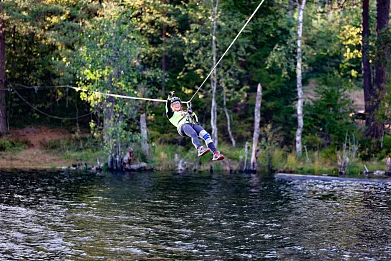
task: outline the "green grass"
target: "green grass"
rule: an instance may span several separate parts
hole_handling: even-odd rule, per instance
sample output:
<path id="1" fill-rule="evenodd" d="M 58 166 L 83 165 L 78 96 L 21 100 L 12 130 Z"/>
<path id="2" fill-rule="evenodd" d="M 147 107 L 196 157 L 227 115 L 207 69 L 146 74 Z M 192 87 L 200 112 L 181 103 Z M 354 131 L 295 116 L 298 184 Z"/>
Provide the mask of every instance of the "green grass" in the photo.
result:
<path id="1" fill-rule="evenodd" d="M 104 162 L 107 158 L 104 151 L 103 147 L 99 141 L 88 136 L 86 137 L 70 137 L 45 141 L 41 143 L 43 149 L 51 153 L 54 153 L 60 155 L 65 159 L 77 162 L 85 162 L 90 165 L 97 165 L 97 159 L 100 159 L 101 162 Z"/>
<path id="2" fill-rule="evenodd" d="M 104 151 L 102 150 L 93 150 L 95 151 L 90 150 L 86 150 L 84 151 L 69 151 L 63 152 L 62 156 L 65 160 L 66 159 L 78 162 L 84 162 L 90 165 L 96 166 L 97 164 L 97 160 L 98 158 L 101 162 L 105 162 L 106 158 L 107 158 Z"/>
<path id="3" fill-rule="evenodd" d="M 166 145 L 156 144 L 155 147 L 154 154 L 154 158 L 156 163 L 159 167 L 161 169 L 173 169 L 175 168 L 175 164 L 174 160 L 175 158 L 175 154 L 178 153 L 181 155 L 180 150 L 181 152 L 181 147 L 179 147 L 175 145 Z"/>
<path id="4" fill-rule="evenodd" d="M 298 158 L 294 152 L 289 152 L 284 149 L 276 147 L 272 147 L 260 151 L 258 161 L 258 171 L 268 171 L 270 168 L 277 172 L 284 172 L 321 175 L 323 174 L 334 175 L 338 175 L 337 161 L 336 157 L 337 153 L 336 149 L 329 148 L 322 151 L 308 151 L 308 158 L 304 151 L 303 157 Z M 184 162 L 182 166 L 190 170 L 209 171 L 212 165 L 215 171 L 224 170 L 226 162 L 211 162 L 212 153 L 201 158 L 197 157 L 197 151 L 192 145 L 182 146 L 173 144 L 161 143 L 154 143 L 150 144 L 150 148 L 149 155 L 144 155 L 141 151 L 141 145 L 136 143 L 131 145 L 135 155 L 134 162 L 145 162 L 159 170 L 176 170 L 180 159 Z M 90 165 L 95 165 L 98 157 L 103 164 L 107 159 L 102 144 L 90 137 L 69 138 L 64 139 L 46 141 L 43 146 L 46 150 L 61 155 L 64 159 L 68 159 L 77 162 L 85 162 Z M 239 170 L 239 160 L 244 160 L 245 156 L 244 144 L 234 148 L 229 144 L 225 143 L 220 143 L 218 148 L 230 162 L 234 170 Z M 375 159 L 365 162 L 356 157 L 356 159 L 350 162 L 347 174 L 358 175 L 362 175 L 365 164 L 370 171 L 377 170 L 385 170 L 385 161 Z M 3 140 L 0 146 L 9 149 L 11 145 Z M 249 148 L 247 159 L 249 164 L 251 156 L 251 148 Z"/>
<path id="5" fill-rule="evenodd" d="M 0 152 L 18 152 L 26 149 L 30 146 L 30 142 L 26 139 L 20 138 L 10 140 L 5 138 L 4 138 L 0 140 Z"/>
<path id="6" fill-rule="evenodd" d="M 212 154 L 210 153 L 202 157 L 201 158 L 197 156 L 197 150 L 192 146 L 185 146 L 162 144 L 155 144 L 154 155 L 154 161 L 159 169 L 166 170 L 173 170 L 178 168 L 178 164 L 181 159 L 183 163 L 183 167 L 192 170 L 205 171 L 209 171 L 212 165 L 215 171 L 219 171 L 224 169 L 224 163 L 220 162 L 218 163 L 212 161 Z M 220 152 L 225 155 L 226 158 L 236 163 L 239 159 L 240 154 L 240 150 L 231 148 L 226 144 L 220 144 L 219 147 Z"/>
<path id="7" fill-rule="evenodd" d="M 98 148 L 102 147 L 101 142 L 89 136 L 85 136 L 87 137 L 71 137 L 55 139 L 50 140 L 42 142 L 41 143 L 42 147 L 46 150 L 59 152 L 76 151 L 85 151 L 89 149 L 91 150 L 95 150 Z"/>

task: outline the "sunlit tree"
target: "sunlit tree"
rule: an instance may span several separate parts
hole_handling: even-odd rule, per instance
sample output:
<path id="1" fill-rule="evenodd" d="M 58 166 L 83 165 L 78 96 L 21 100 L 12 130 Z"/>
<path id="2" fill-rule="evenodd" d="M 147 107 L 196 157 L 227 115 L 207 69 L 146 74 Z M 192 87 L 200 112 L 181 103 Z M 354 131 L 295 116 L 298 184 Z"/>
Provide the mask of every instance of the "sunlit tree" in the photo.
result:
<path id="1" fill-rule="evenodd" d="M 113 4 L 107 3 L 101 16 L 94 19 L 87 25 L 82 37 L 83 45 L 78 51 L 78 59 L 69 64 L 74 67 L 79 79 L 78 84 L 81 88 L 95 92 L 117 94 L 132 96 L 147 96 L 152 89 L 145 86 L 146 81 L 154 76 L 153 72 L 144 67 L 141 61 L 145 52 L 146 42 L 140 35 L 131 21 L 131 12 L 125 11 Z M 137 135 L 131 132 L 127 126 L 128 122 L 136 119 L 139 104 L 131 99 L 116 98 L 95 93 L 82 92 L 81 97 L 91 105 L 92 110 L 103 118 L 103 137 L 109 156 L 109 168 L 121 168 L 123 151 L 128 147 L 131 142 L 137 140 Z"/>

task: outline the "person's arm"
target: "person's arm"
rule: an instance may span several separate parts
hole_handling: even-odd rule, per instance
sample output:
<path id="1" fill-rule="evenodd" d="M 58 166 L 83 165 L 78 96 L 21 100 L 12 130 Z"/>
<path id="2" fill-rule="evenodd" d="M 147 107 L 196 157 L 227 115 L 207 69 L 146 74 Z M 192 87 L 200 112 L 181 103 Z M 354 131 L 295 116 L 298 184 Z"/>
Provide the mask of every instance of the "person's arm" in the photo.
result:
<path id="1" fill-rule="evenodd" d="M 173 91 L 169 93 L 166 104 L 166 115 L 169 120 L 172 116 L 173 116 L 174 112 L 171 107 L 171 98 L 173 97 L 174 93 Z"/>

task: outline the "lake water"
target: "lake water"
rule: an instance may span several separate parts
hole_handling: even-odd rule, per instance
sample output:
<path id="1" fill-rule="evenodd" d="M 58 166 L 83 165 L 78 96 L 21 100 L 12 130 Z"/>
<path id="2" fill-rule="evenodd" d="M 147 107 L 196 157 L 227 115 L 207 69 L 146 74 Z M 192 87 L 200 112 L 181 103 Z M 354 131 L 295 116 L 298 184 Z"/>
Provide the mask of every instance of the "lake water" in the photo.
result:
<path id="1" fill-rule="evenodd" d="M 391 182 L 297 180 L 285 181 L 265 175 L 211 173 L 120 173 L 92 174 L 57 172 L 2 172 L 0 178 L 0 260 L 391 260 Z"/>

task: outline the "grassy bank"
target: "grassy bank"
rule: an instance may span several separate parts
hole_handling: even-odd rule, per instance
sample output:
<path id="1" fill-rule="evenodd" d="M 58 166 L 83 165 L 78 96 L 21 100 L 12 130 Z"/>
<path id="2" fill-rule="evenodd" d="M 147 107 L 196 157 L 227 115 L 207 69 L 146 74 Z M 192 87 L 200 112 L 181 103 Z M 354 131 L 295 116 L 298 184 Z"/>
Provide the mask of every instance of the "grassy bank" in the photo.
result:
<path id="1" fill-rule="evenodd" d="M 88 133 L 82 134 L 72 134 L 65 131 L 53 130 L 45 128 L 15 131 L 9 135 L 0 139 L 0 168 L 60 168 L 64 166 L 71 166 L 81 162 L 93 166 L 97 166 L 97 158 L 102 162 L 106 161 L 107 157 L 104 152 L 102 143 L 91 137 Z M 227 144 L 219 144 L 219 150 L 225 155 L 226 160 L 219 162 L 211 162 L 212 153 L 201 158 L 197 158 L 197 151 L 191 146 L 185 146 L 151 143 L 148 155 L 144 155 L 139 144 L 132 144 L 135 153 L 134 162 L 144 162 L 158 170 L 175 170 L 179 168 L 191 170 L 209 171 L 212 166 L 215 171 L 227 171 L 231 168 L 234 172 L 244 170 L 246 157 L 244 146 L 234 148 Z M 321 175 L 319 174 L 338 175 L 337 158 L 337 151 L 330 149 L 319 151 L 309 151 L 301 158 L 297 158 L 295 153 L 276 147 L 261 148 L 258 160 L 258 172 L 265 172 L 269 171 Z M 386 170 L 385 160 L 375 159 L 363 161 L 356 155 L 350 155 L 349 163 L 347 169 L 347 174 L 362 174 L 365 169 L 364 165 L 370 170 Z M 247 157 L 247 167 L 250 160 L 250 148 Z"/>
<path id="2" fill-rule="evenodd" d="M 37 169 L 60 168 L 63 166 L 71 166 L 79 162 L 86 162 L 91 165 L 96 165 L 96 158 L 102 156 L 101 150 L 97 149 L 96 143 L 90 145 L 88 135 L 83 135 L 73 134 L 66 130 L 57 128 L 53 129 L 45 127 L 27 127 L 22 129 L 11 129 L 9 134 L 0 138 L 0 168 L 7 169 Z"/>

